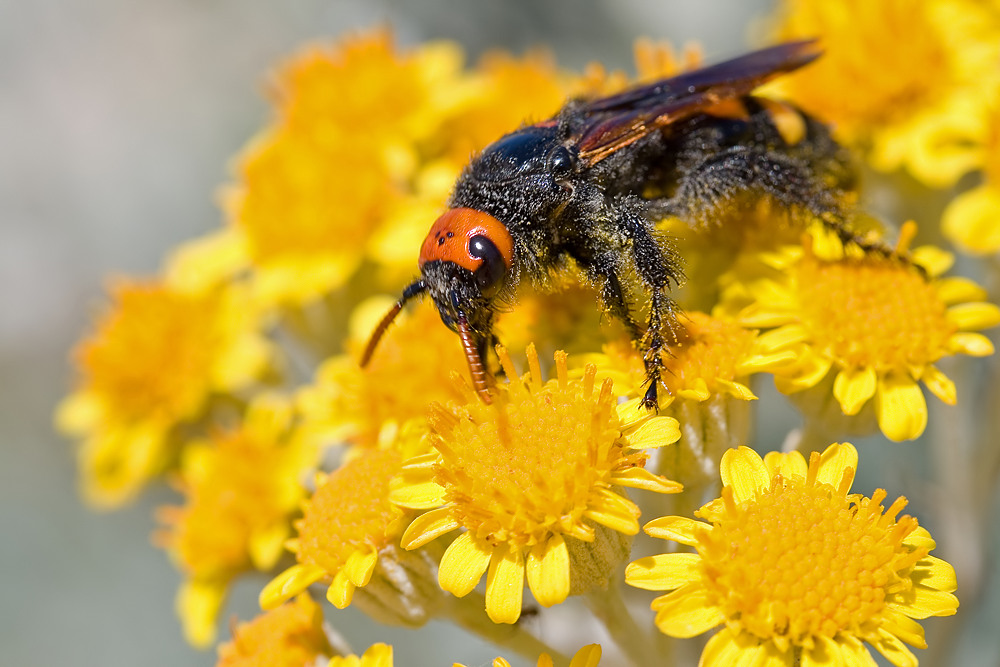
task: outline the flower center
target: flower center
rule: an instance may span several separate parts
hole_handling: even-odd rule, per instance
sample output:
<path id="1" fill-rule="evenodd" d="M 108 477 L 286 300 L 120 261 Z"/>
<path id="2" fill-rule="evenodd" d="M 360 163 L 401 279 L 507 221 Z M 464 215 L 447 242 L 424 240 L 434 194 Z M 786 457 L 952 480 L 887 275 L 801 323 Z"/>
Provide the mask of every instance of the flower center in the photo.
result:
<path id="1" fill-rule="evenodd" d="M 851 368 L 870 367 L 878 371 L 924 366 L 935 362 L 947 352 L 947 342 L 956 329 L 946 316 L 946 307 L 937 294 L 933 285 L 916 271 L 894 260 L 870 257 L 832 262 L 824 262 L 807 255 L 800 264 L 797 282 L 802 322 L 811 333 L 816 344 L 830 357 Z"/>
<path id="2" fill-rule="evenodd" d="M 583 381 L 566 382 L 565 357 L 557 358 L 561 382 L 525 389 L 517 379 L 512 383 L 508 401 L 490 407 L 479 404 L 470 405 L 467 417 L 437 409 L 431 423 L 438 436 L 436 446 L 443 456 L 435 480 L 446 489 L 446 499 L 453 504 L 456 519 L 479 539 L 521 547 L 537 545 L 554 533 L 571 533 L 591 504 L 596 487 L 607 487 L 607 479 L 628 455 L 619 441 L 620 425 L 614 409 L 609 380 L 600 388 L 593 387 L 594 367 L 590 367 Z M 537 378 L 537 358 L 532 373 Z"/>
<path id="3" fill-rule="evenodd" d="M 757 498 L 737 506 L 727 502 L 727 515 L 704 539 L 702 549 L 709 587 L 730 619 L 738 619 L 742 628 L 764 639 L 780 636 L 796 642 L 821 635 L 829 638 L 844 630 L 855 630 L 882 611 L 887 597 L 900 587 L 902 579 L 897 573 L 915 563 L 914 553 L 902 546 L 900 541 L 916 527 L 916 521 L 905 515 L 893 526 L 893 518 L 905 501 L 900 499 L 885 516 L 879 503 L 885 492 L 877 492 L 874 500 L 853 504 L 825 484 L 807 485 L 799 477 L 788 480 L 776 474 L 769 489 L 758 492 Z"/>
<path id="4" fill-rule="evenodd" d="M 305 508 L 303 518 L 296 523 L 299 535 L 297 553 L 299 563 L 316 565 L 331 573 L 339 571 L 353 552 L 368 547 L 378 550 L 386 545 L 391 524 L 401 513 L 388 499 L 389 481 L 399 470 L 402 456 L 393 450 L 370 450 L 360 457 L 350 461 L 330 475 L 317 489 Z"/>
<path id="5" fill-rule="evenodd" d="M 671 355 L 666 361 L 668 372 L 664 374 L 663 379 L 673 395 L 684 389 L 695 387 L 695 380 L 702 379 L 710 392 L 716 389 L 717 379 L 736 380 L 739 362 L 749 356 L 755 332 L 743 328 L 734 322 L 714 318 L 699 312 L 686 313 L 683 321 L 684 331 L 680 332 L 678 345 L 671 346 Z"/>

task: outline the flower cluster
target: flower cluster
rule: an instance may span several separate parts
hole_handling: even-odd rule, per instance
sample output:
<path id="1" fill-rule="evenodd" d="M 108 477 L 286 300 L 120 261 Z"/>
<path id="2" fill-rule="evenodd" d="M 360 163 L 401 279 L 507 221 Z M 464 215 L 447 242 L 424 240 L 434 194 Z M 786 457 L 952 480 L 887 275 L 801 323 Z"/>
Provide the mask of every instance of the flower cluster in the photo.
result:
<path id="1" fill-rule="evenodd" d="M 392 667 L 394 648 L 378 643 L 359 656 L 328 626 L 338 610 L 353 605 L 378 623 L 418 628 L 433 620 L 448 621 L 543 666 L 595 667 L 603 654 L 578 616 L 602 624 L 618 647 L 604 650 L 638 665 L 672 664 L 673 639 L 709 634 L 701 665 L 870 665 L 872 649 L 898 667 L 917 664 L 909 647 L 926 647 L 921 619 L 955 614 L 957 577 L 902 498 L 884 507 L 887 491 L 850 492 L 866 449 L 832 443 L 851 433 L 915 452 L 939 446 L 925 432 L 939 412 L 972 409 L 981 371 L 955 358 L 990 356 L 994 344 L 980 331 L 1000 324 L 994 293 L 952 270 L 955 256 L 935 244 L 914 245 L 918 226 L 899 217 L 884 224 L 847 193 L 837 205 L 850 212 L 853 233 L 833 233 L 829 221 L 806 211 L 786 211 L 766 197 L 715 203 L 710 223 L 693 227 L 674 217 L 654 222 L 686 261 L 689 283 L 677 291 L 658 410 L 642 409 L 647 363 L 624 324 L 604 311 L 596 285 L 569 266 L 549 279 L 552 294 L 524 290 L 495 323 L 502 345 L 488 352 L 486 389 L 473 389 L 463 348 L 429 299 L 406 307 L 386 332 L 370 364 L 359 366 L 367 339 L 416 269 L 417 251 L 469 155 L 525 122 L 549 119 L 567 98 L 601 96 L 698 66 L 701 55 L 642 40 L 636 47 L 637 79 L 593 65 L 581 74 L 563 71 L 545 54 L 490 54 L 471 67 L 453 43 L 400 48 L 385 29 L 307 47 L 277 67 L 268 84 L 274 117 L 235 159 L 233 181 L 223 191 L 224 228 L 177 249 L 155 279 L 121 279 L 110 287 L 110 305 L 76 349 L 77 386 L 57 410 L 58 427 L 77 438 L 81 494 L 96 507 L 120 507 L 159 479 L 173 483 L 181 500 L 161 509 L 155 538 L 184 576 L 176 604 L 186 638 L 198 646 L 212 645 L 231 585 L 252 572 L 266 573 L 258 618 L 235 627 L 218 649 L 219 665 L 302 665 Z M 1000 248 L 999 98 L 980 93 L 1000 83 L 1000 18 L 972 0 L 879 3 L 785 0 L 773 24 L 780 39 L 819 35 L 824 53 L 816 65 L 777 81 L 760 98 L 784 140 L 797 145 L 809 130 L 795 105 L 834 125 L 836 138 L 875 171 L 907 171 L 930 202 L 968 173 L 981 170 L 984 182 L 949 202 L 940 229 L 963 249 L 987 254 Z M 798 422 L 787 425 L 785 443 L 752 442 L 754 417 L 769 422 L 775 399 L 768 382 L 791 400 Z M 575 627 L 539 636 L 524 619 L 558 605 Z M 656 555 L 646 534 L 687 547 Z M 651 604 L 653 613 L 636 618 L 631 598 Z M 886 40 L 888 31 L 920 34 L 922 39 Z M 901 198 L 886 179 L 873 186 Z"/>

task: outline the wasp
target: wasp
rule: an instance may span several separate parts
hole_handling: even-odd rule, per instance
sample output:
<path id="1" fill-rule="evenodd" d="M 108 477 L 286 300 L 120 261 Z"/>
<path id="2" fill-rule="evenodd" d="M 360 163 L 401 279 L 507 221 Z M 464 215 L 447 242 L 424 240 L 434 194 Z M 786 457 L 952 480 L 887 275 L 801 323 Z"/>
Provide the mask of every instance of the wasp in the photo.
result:
<path id="1" fill-rule="evenodd" d="M 803 207 L 850 240 L 840 203 L 853 182 L 850 160 L 822 123 L 797 110 L 802 136 L 785 137 L 769 101 L 752 95 L 755 89 L 773 77 L 801 68 L 820 56 L 813 40 L 786 43 L 598 99 L 570 99 L 553 118 L 519 128 L 492 143 L 470 161 L 455 184 L 447 209 L 433 224 L 419 251 L 420 274 L 376 327 L 360 361 L 366 366 L 385 330 L 408 301 L 426 292 L 434 301 L 443 323 L 459 335 L 476 393 L 488 404 L 491 400 L 484 361 L 489 347 L 497 343 L 492 324 L 498 307 L 522 279 L 543 288 L 551 273 L 573 263 L 598 286 L 605 309 L 622 321 L 644 359 L 647 382 L 641 405 L 656 410 L 661 377 L 678 310 L 669 293 L 683 278 L 682 260 L 673 244 L 656 230 L 655 222 L 671 215 L 695 224 L 722 202 L 747 193 L 770 197 L 786 207 Z M 636 277 L 647 295 L 648 320 L 641 327 L 627 299 L 628 277 Z"/>

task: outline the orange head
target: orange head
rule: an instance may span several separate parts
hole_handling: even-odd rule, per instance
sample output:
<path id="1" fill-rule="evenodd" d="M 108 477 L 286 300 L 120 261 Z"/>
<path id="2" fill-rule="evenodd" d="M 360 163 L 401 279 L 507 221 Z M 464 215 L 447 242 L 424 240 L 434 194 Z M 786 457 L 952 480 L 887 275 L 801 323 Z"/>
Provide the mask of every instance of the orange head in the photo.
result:
<path id="1" fill-rule="evenodd" d="M 419 258 L 419 265 L 422 269 L 426 263 L 433 261 L 451 262 L 473 273 L 484 296 L 489 296 L 502 286 L 503 280 L 513 263 L 513 240 L 505 225 L 487 213 L 472 208 L 453 208 L 440 216 L 430 230 L 422 245 Z"/>

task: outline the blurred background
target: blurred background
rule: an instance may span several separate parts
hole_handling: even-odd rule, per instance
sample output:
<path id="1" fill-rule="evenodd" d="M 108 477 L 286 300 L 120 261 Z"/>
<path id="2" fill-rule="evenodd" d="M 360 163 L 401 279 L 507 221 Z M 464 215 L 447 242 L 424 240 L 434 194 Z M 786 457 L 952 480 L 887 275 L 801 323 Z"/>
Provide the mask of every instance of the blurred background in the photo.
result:
<path id="1" fill-rule="evenodd" d="M 472 62 L 487 49 L 502 48 L 516 53 L 539 46 L 552 50 L 561 66 L 577 70 L 591 60 L 631 71 L 633 40 L 639 36 L 702 44 L 708 61 L 735 55 L 760 42 L 760 19 L 771 5 L 764 0 L 513 0 L 473 3 L 451 0 L 295 0 L 279 3 L 243 0 L 145 0 L 139 3 L 119 0 L 0 0 L 0 430 L 0 664 L 23 667 L 55 665 L 213 665 L 215 653 L 194 651 L 183 642 L 171 603 L 180 578 L 163 552 L 149 545 L 153 509 L 173 498 L 167 489 L 145 494 L 141 502 L 113 514 L 92 513 L 78 500 L 71 446 L 52 429 L 52 409 L 72 384 L 67 354 L 103 301 L 103 287 L 109 274 L 152 274 L 169 248 L 220 225 L 213 192 L 227 180 L 227 162 L 267 119 L 269 111 L 260 93 L 265 72 L 304 43 L 379 24 L 391 25 L 401 46 L 442 38 L 460 42 Z M 359 651 L 378 640 L 397 642 L 397 665 L 413 664 L 401 649 L 421 652 L 420 664 L 488 664 L 497 650 L 449 632 L 447 641 L 421 646 L 431 635 L 378 630 L 349 610 L 327 615 Z M 262 580 L 249 579 L 238 587 L 226 613 L 253 617 Z"/>

